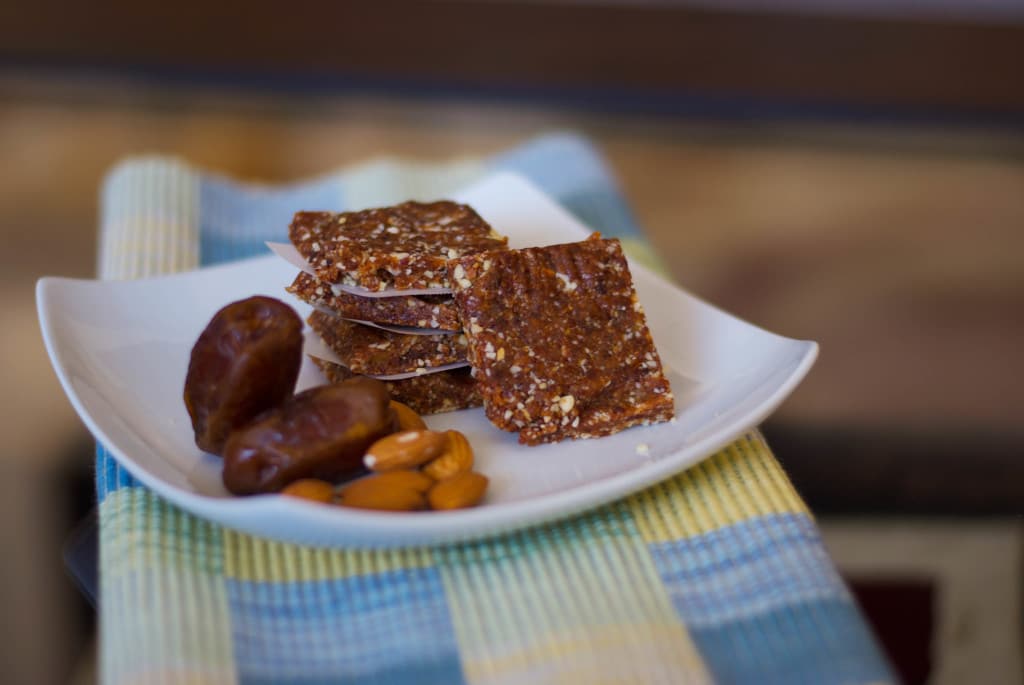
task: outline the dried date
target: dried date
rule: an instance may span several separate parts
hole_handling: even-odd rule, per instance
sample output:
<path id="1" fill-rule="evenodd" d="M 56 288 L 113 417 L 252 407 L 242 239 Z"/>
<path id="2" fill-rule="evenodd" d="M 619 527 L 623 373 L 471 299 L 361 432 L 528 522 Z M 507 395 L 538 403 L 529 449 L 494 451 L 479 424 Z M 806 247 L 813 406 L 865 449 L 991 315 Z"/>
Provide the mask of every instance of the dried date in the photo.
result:
<path id="1" fill-rule="evenodd" d="M 297 479 L 314 478 L 335 482 L 360 470 L 364 453 L 372 443 L 395 430 L 396 420 L 385 384 L 369 378 L 357 377 L 338 384 L 316 387 L 298 394 L 276 409 L 269 410 L 230 436 L 224 450 L 223 482 L 230 492 L 241 495 L 276 492 Z"/>
<path id="2" fill-rule="evenodd" d="M 256 296 L 227 305 L 215 314 L 193 347 L 184 390 L 184 400 L 193 425 L 196 444 L 208 453 L 221 454 L 230 433 L 266 410 L 279 405 L 293 393 L 302 360 L 302 322 L 297 313 L 284 303 L 270 297 Z"/>

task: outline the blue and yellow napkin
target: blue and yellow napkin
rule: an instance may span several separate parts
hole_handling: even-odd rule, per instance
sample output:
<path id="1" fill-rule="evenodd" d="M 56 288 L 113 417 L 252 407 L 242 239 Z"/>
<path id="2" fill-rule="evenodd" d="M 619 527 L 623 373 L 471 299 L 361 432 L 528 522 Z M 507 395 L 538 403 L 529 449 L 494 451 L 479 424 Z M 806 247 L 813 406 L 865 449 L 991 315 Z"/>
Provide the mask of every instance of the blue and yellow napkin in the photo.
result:
<path id="1" fill-rule="evenodd" d="M 101 445 L 97 451 L 97 487 L 100 504 L 100 665 L 104 683 L 503 683 L 887 683 L 895 680 L 822 544 L 815 522 L 756 430 L 688 471 L 626 499 L 571 519 L 475 543 L 393 550 L 327 550 L 280 543 L 245 535 L 182 512 L 138 484 Z M 339 210 L 445 196 L 492 170 L 512 170 L 527 176 L 592 228 L 620 239 L 635 258 L 654 261 L 603 161 L 588 142 L 570 134 L 543 137 L 494 158 L 426 165 L 383 160 L 293 186 L 250 186 L 199 171 L 171 158 L 137 158 L 122 163 L 109 174 L 103 190 L 100 271 L 102 278 L 136 278 L 189 269 L 263 253 L 265 240 L 283 240 L 292 212 L 309 208 Z"/>

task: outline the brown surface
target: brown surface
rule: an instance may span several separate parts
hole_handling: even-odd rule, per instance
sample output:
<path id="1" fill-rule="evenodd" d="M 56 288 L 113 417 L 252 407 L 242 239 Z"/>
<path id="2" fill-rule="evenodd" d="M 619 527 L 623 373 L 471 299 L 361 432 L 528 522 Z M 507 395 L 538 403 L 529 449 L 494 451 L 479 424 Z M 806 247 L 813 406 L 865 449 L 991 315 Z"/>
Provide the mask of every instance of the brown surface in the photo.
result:
<path id="1" fill-rule="evenodd" d="M 143 4 L 122 0 L 75 3 L 39 0 L 0 4 L 0 57 L 17 61 L 255 72 L 281 77 L 391 78 L 431 85 L 442 82 L 491 88 L 512 85 L 555 89 L 603 87 L 665 95 L 697 93 L 856 104 L 1024 111 L 1024 90 L 1017 86 L 1024 57 L 1024 25 L 748 12 L 694 8 L 671 2 L 482 2 L 471 0 L 364 0 L 332 3 L 301 1 L 288 3 L 287 11 L 271 0 L 249 0 L 242 14 L 233 4 L 189 2 Z"/>
<path id="2" fill-rule="evenodd" d="M 428 415 L 481 406 L 482 402 L 476 383 L 466 368 L 436 373 L 397 381 L 384 381 L 392 399 L 405 404 L 421 415 Z M 338 383 L 355 375 L 343 366 L 312 357 L 313 362 L 317 365 L 330 383 Z"/>
<path id="3" fill-rule="evenodd" d="M 764 428 L 765 437 L 810 508 L 817 514 L 848 514 L 901 515 L 1020 516 L 1024 499 L 1024 436 L 1019 428 L 1005 433 L 931 426 L 927 430 L 902 427 L 875 430 L 841 425 L 817 425 L 772 419 Z"/>
<path id="4" fill-rule="evenodd" d="M 848 577 L 844 578 L 899 679 L 905 685 L 926 685 L 932 672 L 934 660 L 933 651 L 937 641 L 935 608 L 939 600 L 936 578 L 921 574 L 884 574 L 866 578 Z"/>
<path id="5" fill-rule="evenodd" d="M 454 261 L 455 298 L 469 342 L 468 357 L 473 367 L 490 421 L 503 430 L 518 431 L 520 443 L 530 444 L 609 435 L 634 425 L 668 421 L 674 414 L 673 396 L 646 324 L 619 241 L 592 238 L 582 242 L 471 255 Z"/>
<path id="6" fill-rule="evenodd" d="M 289 228 L 289 239 L 310 264 L 320 280 L 332 283 L 341 282 L 373 290 L 451 287 L 447 272 L 447 261 L 464 254 L 503 248 L 508 240 L 499 235 L 469 206 L 446 201 L 424 203 L 408 201 L 396 206 L 341 213 L 319 212 L 297 212 Z"/>
<path id="7" fill-rule="evenodd" d="M 461 330 L 461 324 L 450 296 L 392 297 L 376 298 L 362 297 L 342 292 L 334 292 L 331 287 L 306 273 L 300 272 L 293 283 L 287 290 L 300 299 L 314 306 L 325 307 L 346 318 L 391 325 L 450 330 Z"/>
<path id="8" fill-rule="evenodd" d="M 311 327 L 352 372 L 374 376 L 400 374 L 465 361 L 466 349 L 466 337 L 460 334 L 417 335 L 395 333 L 353 322 L 315 310 L 307 320 Z"/>

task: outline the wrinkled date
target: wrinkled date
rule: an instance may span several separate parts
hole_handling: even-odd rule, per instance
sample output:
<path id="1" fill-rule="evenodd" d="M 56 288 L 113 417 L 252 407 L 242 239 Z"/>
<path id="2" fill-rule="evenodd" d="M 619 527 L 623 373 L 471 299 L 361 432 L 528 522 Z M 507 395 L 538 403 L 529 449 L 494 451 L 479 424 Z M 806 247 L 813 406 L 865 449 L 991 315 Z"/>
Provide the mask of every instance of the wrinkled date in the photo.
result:
<path id="1" fill-rule="evenodd" d="M 359 470 L 365 450 L 377 440 L 395 430 L 396 422 L 386 387 L 380 381 L 358 376 L 338 384 L 316 387 L 298 394 L 276 409 L 269 410 L 230 436 L 224 450 L 223 481 L 229 492 L 241 495 L 275 492 L 297 479 L 314 478 L 334 482 Z"/>
<path id="2" fill-rule="evenodd" d="M 227 305 L 216 313 L 193 347 L 184 390 L 184 400 L 193 425 L 196 444 L 208 453 L 221 454 L 230 433 L 263 412 L 284 402 L 293 393 L 302 360 L 302 322 L 297 313 L 284 303 L 269 297 L 256 296 Z"/>

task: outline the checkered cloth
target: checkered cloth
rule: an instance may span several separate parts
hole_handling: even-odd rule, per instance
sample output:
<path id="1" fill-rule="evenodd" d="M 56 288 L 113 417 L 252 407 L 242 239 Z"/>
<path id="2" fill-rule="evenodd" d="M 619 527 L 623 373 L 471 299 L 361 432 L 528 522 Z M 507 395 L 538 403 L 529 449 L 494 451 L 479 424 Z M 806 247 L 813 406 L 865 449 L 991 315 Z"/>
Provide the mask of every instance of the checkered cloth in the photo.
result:
<path id="1" fill-rule="evenodd" d="M 105 683 L 556 683 L 892 683 L 888 667 L 824 549 L 813 520 L 759 434 L 754 431 L 699 465 L 639 494 L 575 518 L 479 542 L 451 546 L 377 551 L 309 548 L 252 537 L 189 515 L 160 499 L 133 479 L 101 445 L 96 453 L 100 519 L 101 677 Z M 240 184 L 165 158 L 131 159 L 111 171 L 103 190 L 100 271 L 103 278 L 138 278 L 264 253 L 263 240 L 282 240 L 293 211 L 312 208 L 337 210 L 440 197 L 494 169 L 514 170 L 530 178 L 591 227 L 622 239 L 634 257 L 651 258 L 602 160 L 585 140 L 570 135 L 545 136 L 495 158 L 426 165 L 383 160 L 297 185 L 271 187 Z"/>

